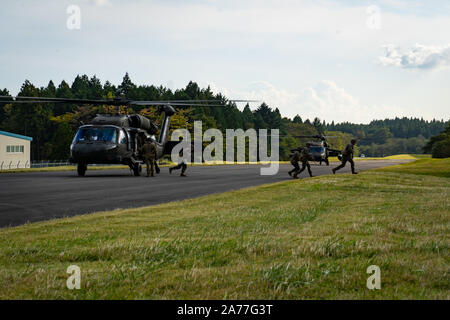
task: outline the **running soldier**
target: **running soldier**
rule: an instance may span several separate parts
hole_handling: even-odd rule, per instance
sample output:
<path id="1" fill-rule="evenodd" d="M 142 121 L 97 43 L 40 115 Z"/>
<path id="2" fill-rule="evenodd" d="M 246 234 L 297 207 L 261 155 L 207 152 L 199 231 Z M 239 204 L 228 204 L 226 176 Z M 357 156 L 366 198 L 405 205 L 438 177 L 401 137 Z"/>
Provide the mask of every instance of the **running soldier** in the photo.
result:
<path id="1" fill-rule="evenodd" d="M 290 171 L 288 172 L 289 176 L 293 176 L 291 175 L 295 172 L 301 171 L 298 163 L 300 160 L 300 154 L 299 149 L 294 149 L 290 151 L 293 152 L 291 155 L 290 161 L 294 168 Z"/>
<path id="2" fill-rule="evenodd" d="M 291 164 L 293 164 L 294 168 L 294 169 L 288 172 L 290 176 L 291 175 L 293 174 L 293 179 L 297 179 L 299 174 L 305 170 L 307 167 L 310 177 L 313 177 L 310 165 L 308 159 L 309 161 L 309 153 L 310 143 L 306 143 L 306 147 L 301 148 L 299 153 L 298 149 L 296 150 L 295 151 L 291 159 Z M 300 160 L 302 163 L 302 167 L 301 170 L 298 164 L 298 163 Z"/>
<path id="3" fill-rule="evenodd" d="M 181 173 L 180 176 L 182 177 L 186 177 L 185 170 L 186 172 L 187 166 L 186 161 L 183 157 L 183 149 L 181 149 L 179 153 L 179 157 L 181 158 L 181 162 L 177 165 L 169 168 L 169 173 L 171 174 L 173 170 L 176 170 L 181 169 Z M 191 143 L 191 153 L 193 148 L 192 144 Z M 183 139 L 180 140 L 183 141 Z"/>
<path id="4" fill-rule="evenodd" d="M 348 144 L 342 153 L 342 164 L 337 167 L 332 169 L 333 174 L 335 174 L 337 170 L 339 170 L 345 166 L 348 160 L 349 163 L 350 161 L 352 174 L 357 174 L 359 173 L 355 171 L 354 160 L 353 162 L 354 150 L 354 146 L 356 143 L 356 139 L 352 139 L 350 144 Z"/>
<path id="5" fill-rule="evenodd" d="M 187 165 L 184 159 L 182 159 L 180 163 L 177 165 L 169 168 L 169 173 L 171 174 L 173 170 L 177 170 L 181 168 L 181 172 L 180 176 L 182 177 L 186 177 L 185 172 L 187 168 Z M 183 149 L 181 149 L 179 153 L 180 158 L 183 157 Z"/>

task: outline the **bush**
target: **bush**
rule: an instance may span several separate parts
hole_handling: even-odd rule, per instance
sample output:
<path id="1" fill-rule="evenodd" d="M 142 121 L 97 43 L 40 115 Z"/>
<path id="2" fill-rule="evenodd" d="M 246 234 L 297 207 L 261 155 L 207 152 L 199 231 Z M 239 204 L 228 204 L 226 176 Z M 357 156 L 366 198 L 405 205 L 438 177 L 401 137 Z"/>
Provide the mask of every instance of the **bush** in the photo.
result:
<path id="1" fill-rule="evenodd" d="M 439 141 L 435 143 L 434 144 L 432 150 L 432 157 L 435 158 L 446 158 L 450 157 L 450 137 L 447 137 L 447 139 Z"/>

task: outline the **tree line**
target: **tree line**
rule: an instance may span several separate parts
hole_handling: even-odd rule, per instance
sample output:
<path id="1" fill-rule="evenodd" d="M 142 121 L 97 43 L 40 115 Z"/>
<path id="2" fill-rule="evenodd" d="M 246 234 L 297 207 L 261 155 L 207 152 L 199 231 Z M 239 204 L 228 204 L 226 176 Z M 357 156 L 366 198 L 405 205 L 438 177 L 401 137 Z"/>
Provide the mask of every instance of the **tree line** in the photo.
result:
<path id="1" fill-rule="evenodd" d="M 445 129 L 450 121 L 438 120 L 434 119 L 429 122 L 423 119 L 402 117 L 393 119 L 374 120 L 367 124 L 355 124 L 347 122 L 334 124 L 334 122 L 325 125 L 326 130 L 334 130 L 348 133 L 357 138 L 360 152 L 368 156 L 384 156 L 403 153 L 416 154 L 426 152 L 430 154 L 432 150 L 424 149 L 425 145 L 430 138 Z"/>

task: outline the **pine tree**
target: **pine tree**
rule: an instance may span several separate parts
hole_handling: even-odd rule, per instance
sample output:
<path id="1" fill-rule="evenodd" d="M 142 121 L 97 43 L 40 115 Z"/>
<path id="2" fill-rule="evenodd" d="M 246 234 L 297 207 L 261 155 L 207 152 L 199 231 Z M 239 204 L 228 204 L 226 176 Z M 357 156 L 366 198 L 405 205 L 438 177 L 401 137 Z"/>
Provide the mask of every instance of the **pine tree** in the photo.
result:
<path id="1" fill-rule="evenodd" d="M 0 104 L 0 125 L 1 127 L 4 120 L 5 122 L 6 116 L 5 106 L 6 107 L 4 104 Z M 5 88 L 6 89 L 0 90 L 0 96 L 10 96 L 10 95 L 9 91 Z M 2 99 L 2 101 L 6 100 L 7 99 Z"/>
<path id="2" fill-rule="evenodd" d="M 61 82 L 56 90 L 55 96 L 58 98 L 74 98 L 70 87 L 66 81 L 62 80 L 62 82 Z M 61 115 L 67 112 L 70 112 L 74 110 L 76 106 L 73 104 L 67 104 L 57 103 L 59 104 L 54 104 L 53 112 L 56 116 Z"/>
<path id="3" fill-rule="evenodd" d="M 123 96 L 130 99 L 133 98 L 132 96 L 136 87 L 136 86 L 131 80 L 129 76 L 128 71 L 123 78 L 122 83 L 118 86 L 117 91 L 117 95 L 119 96 Z"/>
<path id="4" fill-rule="evenodd" d="M 81 76 L 77 75 L 72 85 L 71 90 L 74 97 L 80 99 L 89 99 L 89 88 L 90 84 L 89 83 L 89 79 L 87 75 L 83 75 Z"/>
<path id="5" fill-rule="evenodd" d="M 297 114 L 293 119 L 293 123 L 302 124 L 303 122 L 301 117 Z"/>
<path id="6" fill-rule="evenodd" d="M 95 75 L 89 79 L 88 86 L 89 92 L 88 90 L 88 95 L 89 99 L 102 99 L 103 97 L 103 88 L 101 82 Z"/>

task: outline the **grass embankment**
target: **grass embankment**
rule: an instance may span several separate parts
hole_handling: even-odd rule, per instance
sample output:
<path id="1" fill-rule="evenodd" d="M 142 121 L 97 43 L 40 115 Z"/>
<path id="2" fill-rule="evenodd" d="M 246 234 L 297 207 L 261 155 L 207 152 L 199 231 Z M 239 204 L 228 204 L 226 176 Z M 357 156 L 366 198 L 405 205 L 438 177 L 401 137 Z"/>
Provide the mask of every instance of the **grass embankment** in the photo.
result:
<path id="1" fill-rule="evenodd" d="M 412 162 L 406 164 L 377 169 L 386 172 L 393 172 L 409 174 L 426 175 L 433 176 L 450 178 L 450 158 L 448 158 L 443 160 L 439 159 L 423 159 Z"/>
<path id="2" fill-rule="evenodd" d="M 377 299 L 382 298 L 405 299 L 449 299 L 449 235 L 450 201 L 449 159 L 441 160 L 424 160 L 411 164 L 364 172 L 356 176 L 344 174 L 289 181 L 139 209 L 119 210 L 38 223 L 0 230 L 0 298 L 94 298 L 166 298 L 170 299 L 272 298 L 279 299 L 324 298 Z M 68 290 L 66 268 L 74 264 L 82 268 L 81 290 Z M 377 264 L 381 270 L 381 290 L 368 291 L 366 268 Z"/>

